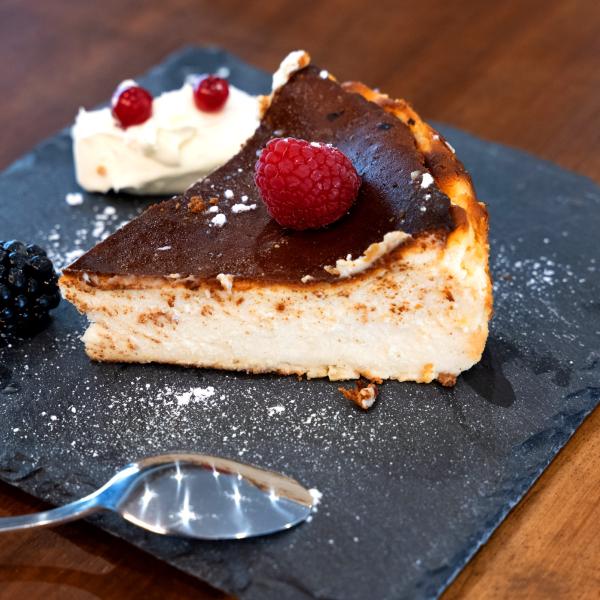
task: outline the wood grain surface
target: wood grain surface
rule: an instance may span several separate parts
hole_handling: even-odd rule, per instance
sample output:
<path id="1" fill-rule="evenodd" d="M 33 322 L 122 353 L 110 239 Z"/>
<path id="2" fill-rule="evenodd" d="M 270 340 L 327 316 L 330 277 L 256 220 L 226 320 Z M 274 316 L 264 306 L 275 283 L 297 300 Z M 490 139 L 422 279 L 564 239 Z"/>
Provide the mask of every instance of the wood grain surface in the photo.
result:
<path id="1" fill-rule="evenodd" d="M 73 0 L 1 0 L 0 5 L 0 111 L 1 126 L 0 169 L 38 142 L 71 122 L 78 106 L 91 106 L 109 97 L 116 83 L 155 64 L 167 54 L 185 44 L 220 45 L 270 72 L 289 50 L 302 47 L 310 51 L 315 61 L 342 79 L 357 79 L 412 102 L 424 118 L 442 120 L 489 139 L 517 146 L 600 181 L 600 3 L 596 0 L 531 0 L 515 2 L 456 1 L 293 1 L 105 0 L 96 3 Z M 600 411 L 595 411 L 522 502 L 446 592 L 444 600 L 492 598 L 599 598 L 600 582 Z M 0 547 L 0 598 L 86 599 L 171 598 L 224 598 L 219 593 L 83 522 L 45 531 L 4 535 Z M 0 515 L 39 510 L 43 504 L 5 485 L 0 485 Z"/>

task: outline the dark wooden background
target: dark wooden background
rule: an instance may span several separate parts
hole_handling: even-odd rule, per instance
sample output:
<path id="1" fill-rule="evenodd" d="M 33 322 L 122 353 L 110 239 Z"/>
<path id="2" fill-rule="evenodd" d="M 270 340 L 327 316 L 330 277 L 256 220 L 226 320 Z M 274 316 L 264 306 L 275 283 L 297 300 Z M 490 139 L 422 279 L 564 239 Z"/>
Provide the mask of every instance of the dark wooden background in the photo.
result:
<path id="1" fill-rule="evenodd" d="M 531 0 L 510 2 L 418 0 L 414 2 L 342 0 L 325 1 L 111 0 L 0 0 L 0 169 L 41 140 L 71 122 L 78 106 L 91 106 L 109 97 L 117 82 L 143 71 L 183 44 L 218 44 L 271 72 L 290 49 L 306 48 L 314 60 L 342 79 L 357 79 L 412 102 L 423 117 L 445 121 L 492 140 L 517 146 L 600 181 L 600 2 L 596 0 Z M 596 411 L 512 514 L 446 593 L 445 598 L 597 598 L 600 585 L 600 412 Z M 218 593 L 83 522 L 51 530 L 2 536 L 0 547 L 0 597 L 53 599 L 222 598 Z M 0 516 L 41 509 L 43 504 L 1 484 Z"/>

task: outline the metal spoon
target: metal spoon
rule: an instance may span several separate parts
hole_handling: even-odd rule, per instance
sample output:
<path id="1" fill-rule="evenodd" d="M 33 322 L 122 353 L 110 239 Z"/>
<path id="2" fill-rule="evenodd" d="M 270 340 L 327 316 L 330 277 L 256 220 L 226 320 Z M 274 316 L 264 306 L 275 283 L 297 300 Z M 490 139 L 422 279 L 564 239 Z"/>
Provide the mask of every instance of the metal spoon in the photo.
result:
<path id="1" fill-rule="evenodd" d="M 132 523 L 155 533 L 213 540 L 237 539 L 270 534 L 290 528 L 304 521 L 311 511 L 314 501 L 310 493 L 296 481 L 280 474 L 230 460 L 206 455 L 178 453 L 162 455 L 144 459 L 126 466 L 101 488 L 87 496 L 64 506 L 43 512 L 14 517 L 0 518 L 0 532 L 37 527 L 50 526 L 75 520 L 100 511 L 114 511 Z"/>

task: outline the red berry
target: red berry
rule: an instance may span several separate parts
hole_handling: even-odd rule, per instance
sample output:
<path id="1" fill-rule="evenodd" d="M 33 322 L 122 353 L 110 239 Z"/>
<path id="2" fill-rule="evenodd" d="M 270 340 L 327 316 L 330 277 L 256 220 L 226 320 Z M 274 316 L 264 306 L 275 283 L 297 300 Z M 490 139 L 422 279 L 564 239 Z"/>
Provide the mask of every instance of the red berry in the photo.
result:
<path id="1" fill-rule="evenodd" d="M 206 112 L 212 112 L 220 110 L 224 105 L 229 95 L 229 86 L 226 80 L 216 76 L 210 75 L 200 80 L 194 87 L 194 98 L 197 108 Z"/>
<path id="2" fill-rule="evenodd" d="M 323 227 L 341 218 L 349 209 L 356 198 L 361 180 L 350 160 L 338 149 L 329 145 L 292 138 L 276 138 L 270 140 L 262 151 L 255 168 L 255 181 L 270 215 L 283 227 L 300 230 Z"/>
<path id="3" fill-rule="evenodd" d="M 151 94 L 145 89 L 130 81 L 125 81 L 118 86 L 112 97 L 111 103 L 113 116 L 120 124 L 125 129 L 131 126 L 142 124 L 152 116 L 152 105 L 153 99 Z"/>

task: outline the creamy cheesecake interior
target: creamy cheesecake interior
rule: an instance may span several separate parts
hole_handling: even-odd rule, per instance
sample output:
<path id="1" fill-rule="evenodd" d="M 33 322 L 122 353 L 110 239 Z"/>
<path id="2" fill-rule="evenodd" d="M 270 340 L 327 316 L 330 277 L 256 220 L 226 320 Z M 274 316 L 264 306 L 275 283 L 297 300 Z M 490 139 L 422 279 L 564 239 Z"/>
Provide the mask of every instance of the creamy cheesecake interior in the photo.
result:
<path id="1" fill-rule="evenodd" d="M 166 287 L 163 281 L 114 281 L 116 289 L 106 289 L 109 283 L 91 277 L 88 283 L 67 288 L 67 297 L 93 321 L 83 338 L 88 354 L 95 360 L 172 363 L 202 367 L 327 377 L 334 380 L 357 378 L 411 380 L 425 383 L 437 379 L 451 384 L 455 376 L 478 361 L 487 335 L 487 310 L 480 300 L 487 287 L 486 271 L 468 266 L 468 247 L 460 243 L 450 249 L 432 237 L 401 247 L 368 274 L 326 286 L 308 284 L 263 286 L 250 283 L 234 283 L 231 291 L 219 284 L 204 282 L 192 290 L 176 283 Z"/>

